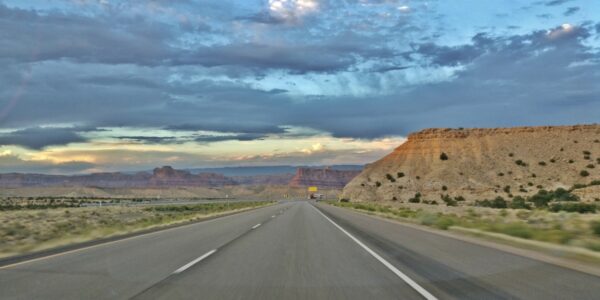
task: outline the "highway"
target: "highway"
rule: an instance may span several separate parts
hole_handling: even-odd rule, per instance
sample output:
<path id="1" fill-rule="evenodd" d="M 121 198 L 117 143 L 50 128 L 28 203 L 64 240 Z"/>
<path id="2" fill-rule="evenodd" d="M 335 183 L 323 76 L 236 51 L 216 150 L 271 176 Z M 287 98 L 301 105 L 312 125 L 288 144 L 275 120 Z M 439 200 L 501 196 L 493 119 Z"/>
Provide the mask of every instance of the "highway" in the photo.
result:
<path id="1" fill-rule="evenodd" d="M 304 201 L 288 202 L 201 222 L 12 265 L 0 266 L 0 299 L 598 299 L 600 292 L 600 278 L 580 272 L 410 227 L 340 208 Z"/>

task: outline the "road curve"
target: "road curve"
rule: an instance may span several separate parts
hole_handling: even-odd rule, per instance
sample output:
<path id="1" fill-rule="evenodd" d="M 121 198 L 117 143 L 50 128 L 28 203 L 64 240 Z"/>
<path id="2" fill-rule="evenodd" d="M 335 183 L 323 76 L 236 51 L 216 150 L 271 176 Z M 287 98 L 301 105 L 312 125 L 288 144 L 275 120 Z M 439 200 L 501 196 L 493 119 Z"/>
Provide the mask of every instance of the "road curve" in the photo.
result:
<path id="1" fill-rule="evenodd" d="M 317 299 L 571 299 L 596 299 L 600 292 L 600 278 L 527 258 L 385 221 L 341 208 L 301 201 L 284 203 L 217 219 L 110 243 L 26 263 L 0 268 L 0 299 Z"/>

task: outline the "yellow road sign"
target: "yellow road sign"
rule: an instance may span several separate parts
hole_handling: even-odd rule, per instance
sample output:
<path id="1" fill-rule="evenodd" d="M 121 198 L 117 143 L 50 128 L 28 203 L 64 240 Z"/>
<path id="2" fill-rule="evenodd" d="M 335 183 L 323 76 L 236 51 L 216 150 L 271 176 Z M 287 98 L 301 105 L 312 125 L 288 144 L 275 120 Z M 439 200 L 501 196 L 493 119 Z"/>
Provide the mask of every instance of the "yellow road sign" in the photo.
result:
<path id="1" fill-rule="evenodd" d="M 311 192 L 317 192 L 318 190 L 319 189 L 315 186 L 312 186 L 308 188 L 308 191 Z"/>

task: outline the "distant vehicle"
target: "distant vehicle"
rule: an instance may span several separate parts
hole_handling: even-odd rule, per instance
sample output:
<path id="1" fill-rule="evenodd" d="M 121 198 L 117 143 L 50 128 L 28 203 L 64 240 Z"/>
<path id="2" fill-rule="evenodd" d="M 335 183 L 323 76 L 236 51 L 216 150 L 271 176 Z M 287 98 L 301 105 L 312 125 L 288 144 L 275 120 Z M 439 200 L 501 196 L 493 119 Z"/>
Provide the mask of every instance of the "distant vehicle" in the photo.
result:
<path id="1" fill-rule="evenodd" d="M 322 194 L 313 193 L 309 195 L 309 199 L 324 200 L 326 195 Z"/>

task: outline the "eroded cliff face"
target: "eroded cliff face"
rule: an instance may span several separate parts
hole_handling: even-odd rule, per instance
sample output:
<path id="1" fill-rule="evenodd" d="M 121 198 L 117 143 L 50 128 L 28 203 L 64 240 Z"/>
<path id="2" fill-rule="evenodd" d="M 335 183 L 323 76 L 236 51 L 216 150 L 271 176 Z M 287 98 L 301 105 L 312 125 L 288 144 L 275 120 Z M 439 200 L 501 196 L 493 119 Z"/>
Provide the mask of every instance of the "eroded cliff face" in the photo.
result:
<path id="1" fill-rule="evenodd" d="M 440 195 L 461 196 L 471 201 L 488 198 L 533 195 L 540 189 L 568 188 L 577 183 L 588 183 L 593 180 L 600 179 L 600 125 L 577 125 L 572 126 L 517 127 L 513 128 L 475 129 L 428 129 L 409 135 L 407 141 L 385 157 L 369 165 L 345 187 L 342 197 L 357 201 L 366 201 L 389 200 L 406 201 L 417 193 L 422 193 L 422 199 L 440 201 Z M 581 175 L 582 170 L 590 174 L 586 176 Z M 585 198 L 593 200 L 593 195 Z"/>
<path id="2" fill-rule="evenodd" d="M 352 170 L 337 170 L 326 168 L 322 169 L 310 168 L 298 168 L 296 174 L 289 183 L 290 186 L 297 187 L 316 186 L 322 188 L 342 188 L 356 176 L 360 173 L 360 171 Z"/>

